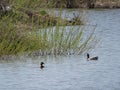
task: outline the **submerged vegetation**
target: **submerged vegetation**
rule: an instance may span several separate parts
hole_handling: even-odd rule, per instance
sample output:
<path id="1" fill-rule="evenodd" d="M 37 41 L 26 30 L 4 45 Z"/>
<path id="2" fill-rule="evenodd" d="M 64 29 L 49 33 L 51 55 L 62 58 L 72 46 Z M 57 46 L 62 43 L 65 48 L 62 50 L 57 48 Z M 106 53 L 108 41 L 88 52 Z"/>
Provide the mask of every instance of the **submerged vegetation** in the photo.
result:
<path id="1" fill-rule="evenodd" d="M 32 1 L 30 0 L 28 3 L 28 0 L 7 0 L 10 2 L 8 3 L 12 5 L 12 11 L 10 8 L 9 12 L 2 12 L 2 8 L 1 7 L 0 23 L 0 56 L 9 55 L 16 55 L 25 52 L 30 54 L 41 55 L 57 55 L 80 54 L 85 51 L 91 48 L 90 43 L 93 42 L 94 38 L 94 30 L 88 35 L 86 36 L 88 37 L 83 38 L 84 34 L 83 31 L 79 25 L 81 24 L 81 22 L 80 18 L 77 17 L 72 20 L 73 21 L 68 21 L 59 17 L 53 17 L 46 12 L 45 9 L 46 8 L 39 8 L 39 0 Z M 76 29 L 75 30 L 74 25 L 78 25 L 78 28 Z M 71 25 L 73 26 L 66 27 L 66 25 Z"/>

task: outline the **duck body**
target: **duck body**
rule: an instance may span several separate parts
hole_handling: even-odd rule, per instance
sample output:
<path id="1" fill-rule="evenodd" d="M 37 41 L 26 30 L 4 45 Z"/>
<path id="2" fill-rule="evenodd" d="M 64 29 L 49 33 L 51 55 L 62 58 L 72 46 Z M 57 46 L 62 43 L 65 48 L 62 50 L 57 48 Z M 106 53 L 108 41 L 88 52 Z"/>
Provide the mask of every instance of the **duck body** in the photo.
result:
<path id="1" fill-rule="evenodd" d="M 89 57 L 91 56 L 87 53 L 87 60 L 98 60 L 98 56 L 93 57 Z"/>
<path id="2" fill-rule="evenodd" d="M 43 69 L 44 68 L 43 64 L 45 63 L 43 62 L 40 63 L 40 68 Z"/>

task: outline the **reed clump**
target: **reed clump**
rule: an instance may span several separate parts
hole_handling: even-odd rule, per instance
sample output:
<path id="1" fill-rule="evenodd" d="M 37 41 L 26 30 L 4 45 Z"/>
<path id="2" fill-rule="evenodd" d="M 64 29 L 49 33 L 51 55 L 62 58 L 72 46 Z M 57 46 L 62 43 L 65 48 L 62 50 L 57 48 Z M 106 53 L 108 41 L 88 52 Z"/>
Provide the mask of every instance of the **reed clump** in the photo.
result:
<path id="1" fill-rule="evenodd" d="M 38 43 L 37 45 L 38 39 L 37 41 L 36 37 L 29 36 L 24 32 L 17 29 L 13 22 L 16 22 L 12 19 L 14 18 L 7 17 L 5 17 L 1 19 L 0 22 L 0 56 L 5 55 L 14 55 L 18 54 L 22 52 L 26 52 L 32 50 L 37 50 L 38 48 Z"/>
<path id="2" fill-rule="evenodd" d="M 37 35 L 39 39 L 39 43 L 40 47 L 39 50 L 32 52 L 31 55 L 77 55 L 81 54 L 86 51 L 90 49 L 92 47 L 94 47 L 96 40 L 95 41 L 94 34 L 94 29 L 89 35 L 88 33 L 87 37 L 84 35 L 83 30 L 82 31 L 80 27 L 79 26 L 76 30 L 74 26 L 73 27 L 69 26 L 65 27 L 67 26 L 54 26 L 56 27 L 51 27 L 43 29 L 40 29 L 36 34 L 35 32 L 36 37 Z M 94 45 L 91 46 L 90 43 L 94 43 Z M 34 34 L 33 32 L 32 34 Z"/>
<path id="3" fill-rule="evenodd" d="M 29 4 L 27 0 L 12 0 L 8 2 L 10 3 L 14 6 L 11 12 L 6 14 L 5 12 L 0 18 L 0 56 L 7 55 L 15 55 L 20 54 L 25 52 L 29 54 L 30 55 L 63 55 L 80 54 L 90 48 L 89 43 L 91 43 L 93 41 L 94 37 L 94 32 L 90 33 L 87 37 L 83 39 L 84 34 L 83 31 L 80 26 L 79 26 L 80 21 L 78 17 L 69 22 L 70 21 L 62 20 L 62 22 L 60 17 L 52 17 L 46 13 L 46 12 L 43 8 L 36 12 L 33 9 L 37 7 L 38 9 L 38 2 L 33 0 L 34 1 L 29 0 Z M 75 30 L 74 25 L 79 25 L 77 26 L 79 27 L 76 29 Z M 67 25 L 73 25 L 73 26 L 65 26 Z"/>

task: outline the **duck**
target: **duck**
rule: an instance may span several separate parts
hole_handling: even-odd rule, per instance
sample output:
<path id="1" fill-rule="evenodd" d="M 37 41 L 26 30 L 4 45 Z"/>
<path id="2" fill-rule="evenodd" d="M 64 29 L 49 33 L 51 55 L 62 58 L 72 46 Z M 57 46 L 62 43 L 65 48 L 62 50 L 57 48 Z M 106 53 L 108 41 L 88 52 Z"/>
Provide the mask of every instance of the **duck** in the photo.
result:
<path id="1" fill-rule="evenodd" d="M 98 60 L 98 56 L 92 57 L 91 58 L 88 52 L 87 54 L 87 58 L 88 62 L 90 60 Z"/>
<path id="2" fill-rule="evenodd" d="M 44 68 L 43 64 L 45 63 L 43 62 L 40 63 L 40 68 L 43 69 Z"/>

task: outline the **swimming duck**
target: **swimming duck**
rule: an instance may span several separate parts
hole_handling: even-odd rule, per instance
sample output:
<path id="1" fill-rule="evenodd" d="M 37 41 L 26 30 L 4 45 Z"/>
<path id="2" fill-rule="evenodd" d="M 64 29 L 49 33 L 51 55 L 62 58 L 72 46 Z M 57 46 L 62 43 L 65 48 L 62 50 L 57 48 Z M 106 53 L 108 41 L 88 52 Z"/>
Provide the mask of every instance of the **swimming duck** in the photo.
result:
<path id="1" fill-rule="evenodd" d="M 43 62 L 40 63 L 40 68 L 43 69 L 44 68 L 43 64 L 45 63 Z"/>
<path id="2" fill-rule="evenodd" d="M 98 56 L 93 57 L 89 57 L 91 56 L 87 53 L 87 60 L 98 60 Z"/>

